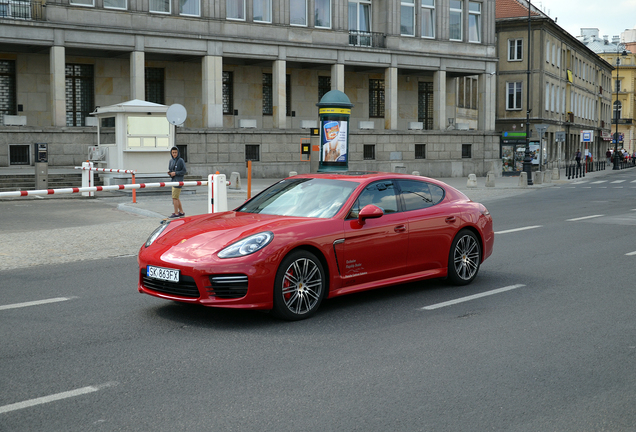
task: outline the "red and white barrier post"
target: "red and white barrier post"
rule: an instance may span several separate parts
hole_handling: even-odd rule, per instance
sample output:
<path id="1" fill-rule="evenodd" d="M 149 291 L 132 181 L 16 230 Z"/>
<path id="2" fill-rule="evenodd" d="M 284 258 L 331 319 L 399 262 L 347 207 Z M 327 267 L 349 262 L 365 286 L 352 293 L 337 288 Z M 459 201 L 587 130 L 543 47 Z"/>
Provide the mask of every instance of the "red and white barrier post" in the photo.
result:
<path id="1" fill-rule="evenodd" d="M 208 213 L 213 213 L 228 211 L 227 192 L 227 183 L 225 174 L 210 174 L 208 177 Z"/>
<path id="2" fill-rule="evenodd" d="M 89 188 L 94 186 L 94 172 L 93 163 L 89 161 L 82 163 L 82 188 Z M 82 192 L 82 196 L 94 196 L 94 191 L 88 192 Z"/>

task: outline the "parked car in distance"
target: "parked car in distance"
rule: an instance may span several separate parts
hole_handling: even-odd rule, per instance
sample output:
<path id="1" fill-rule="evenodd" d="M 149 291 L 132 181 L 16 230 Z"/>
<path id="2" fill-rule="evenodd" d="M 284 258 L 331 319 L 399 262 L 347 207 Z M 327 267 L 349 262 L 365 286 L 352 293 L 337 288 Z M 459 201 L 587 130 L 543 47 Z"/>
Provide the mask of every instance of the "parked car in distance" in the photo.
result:
<path id="1" fill-rule="evenodd" d="M 447 278 L 452 284 L 465 285 L 474 280 L 483 261 L 491 255 L 494 243 L 493 220 L 486 207 L 467 198 L 463 193 L 440 181 L 424 177 L 391 173 L 332 173 L 300 175 L 281 180 L 232 211 L 181 218 L 160 225 L 139 250 L 139 292 L 170 300 L 216 307 L 272 310 L 278 317 L 289 320 L 303 319 L 314 315 L 324 299 L 371 289 L 431 278 Z"/>

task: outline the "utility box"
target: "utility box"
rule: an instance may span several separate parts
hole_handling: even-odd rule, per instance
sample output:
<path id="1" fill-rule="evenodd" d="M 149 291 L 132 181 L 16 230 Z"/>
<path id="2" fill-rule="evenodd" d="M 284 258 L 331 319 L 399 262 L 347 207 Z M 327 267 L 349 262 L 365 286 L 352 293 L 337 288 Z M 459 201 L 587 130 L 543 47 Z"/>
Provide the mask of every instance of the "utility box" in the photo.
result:
<path id="1" fill-rule="evenodd" d="M 41 190 L 48 189 L 48 162 L 35 162 L 35 190 Z"/>

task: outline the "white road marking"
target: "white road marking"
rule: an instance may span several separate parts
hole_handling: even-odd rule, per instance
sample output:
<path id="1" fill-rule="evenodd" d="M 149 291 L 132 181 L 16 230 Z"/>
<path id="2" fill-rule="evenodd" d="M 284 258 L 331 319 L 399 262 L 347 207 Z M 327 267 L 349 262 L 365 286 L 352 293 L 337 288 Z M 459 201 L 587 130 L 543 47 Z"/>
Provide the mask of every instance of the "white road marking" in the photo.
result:
<path id="1" fill-rule="evenodd" d="M 600 184 L 608 181 L 606 180 L 600 180 L 602 181 L 597 181 L 590 183 L 593 184 Z"/>
<path id="2" fill-rule="evenodd" d="M 432 310 L 461 303 L 488 296 L 520 288 L 526 286 L 523 284 L 517 284 L 497 289 L 470 296 L 465 297 L 454 300 L 449 301 L 428 306 L 422 307 L 421 310 Z"/>
<path id="3" fill-rule="evenodd" d="M 627 256 L 632 256 L 636 255 L 636 251 L 628 253 L 624 254 Z"/>
<path id="4" fill-rule="evenodd" d="M 77 298 L 78 297 L 60 297 L 58 298 L 54 298 L 36 301 L 4 305 L 0 305 L 0 310 L 12 309 L 25 307 L 34 306 L 45 304 L 65 301 Z"/>
<path id="5" fill-rule="evenodd" d="M 533 229 L 543 227 L 541 226 L 527 226 L 529 227 L 525 227 L 507 230 L 495 232 L 495 234 L 503 234 L 521 231 Z"/>
<path id="6" fill-rule="evenodd" d="M 589 219 L 601 217 L 605 216 L 603 215 L 589 215 L 591 216 L 580 217 L 578 218 L 568 219 L 565 221 L 577 221 Z"/>
<path id="7" fill-rule="evenodd" d="M 118 384 L 115 381 L 94 386 L 89 386 L 73 390 L 42 397 L 2 406 L 0 406 L 0 414 L 40 405 L 47 403 L 61 400 L 86 394 L 98 391 L 104 388 L 116 385 Z"/>
<path id="8" fill-rule="evenodd" d="M 615 180 L 617 181 L 613 181 L 610 183 L 614 184 L 621 183 L 625 182 L 625 180 Z"/>

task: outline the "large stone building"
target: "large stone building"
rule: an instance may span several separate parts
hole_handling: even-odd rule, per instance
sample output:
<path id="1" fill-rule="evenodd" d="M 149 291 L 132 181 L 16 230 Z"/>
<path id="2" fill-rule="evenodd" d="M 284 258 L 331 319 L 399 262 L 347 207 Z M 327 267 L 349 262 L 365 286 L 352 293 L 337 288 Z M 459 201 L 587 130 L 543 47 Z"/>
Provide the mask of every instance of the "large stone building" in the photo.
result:
<path id="1" fill-rule="evenodd" d="M 317 102 L 329 90 L 336 89 L 345 93 L 353 104 L 350 125 L 349 169 L 418 171 L 431 176 L 461 176 L 501 169 L 494 116 L 496 56 L 495 41 L 495 0 L 381 0 L 373 3 L 366 0 L 179 0 L 47 0 L 11 1 L 0 17 L 0 110 L 10 120 L 0 127 L 0 167 L 33 163 L 33 142 L 48 143 L 50 166 L 73 166 L 86 159 L 88 147 L 96 144 L 96 132 L 89 115 L 97 108 L 137 99 L 168 105 L 183 104 L 189 113 L 183 128 L 179 128 L 177 142 L 187 156 L 189 173 L 203 175 L 217 170 L 245 172 L 245 159 L 253 160 L 254 175 L 283 176 L 291 170 L 308 172 L 309 164 L 300 160 L 300 139 L 309 137 L 309 126 L 318 122 Z"/>
<path id="2" fill-rule="evenodd" d="M 601 39 L 598 28 L 586 28 L 581 30 L 581 35 L 577 38 L 589 48 L 615 67 L 612 79 L 611 91 L 613 92 L 613 111 L 611 121 L 612 134 L 618 132 L 619 136 L 618 148 L 624 147 L 632 154 L 636 148 L 636 53 L 636 43 L 633 39 L 635 30 L 626 31 L 622 33 L 624 43 L 619 36 L 613 36 L 611 40 L 605 34 Z"/>
<path id="3" fill-rule="evenodd" d="M 504 172 L 512 173 L 520 171 L 523 155 L 519 149 L 524 145 L 528 108 L 530 124 L 530 142 L 539 146 L 539 137 L 536 131 L 536 124 L 547 127 L 536 163 L 543 163 L 542 169 L 560 166 L 574 158 L 577 149 L 591 154 L 594 159 L 603 158 L 611 140 L 610 134 L 612 97 L 611 84 L 612 66 L 563 29 L 555 21 L 530 4 L 530 38 L 528 28 L 528 2 L 523 0 L 497 0 L 496 15 L 497 50 L 499 54 L 497 97 L 496 128 L 502 137 L 502 152 Z M 560 137 L 566 138 L 561 143 Z"/>

